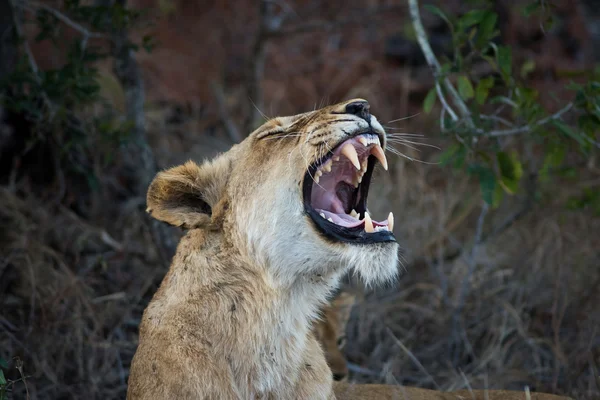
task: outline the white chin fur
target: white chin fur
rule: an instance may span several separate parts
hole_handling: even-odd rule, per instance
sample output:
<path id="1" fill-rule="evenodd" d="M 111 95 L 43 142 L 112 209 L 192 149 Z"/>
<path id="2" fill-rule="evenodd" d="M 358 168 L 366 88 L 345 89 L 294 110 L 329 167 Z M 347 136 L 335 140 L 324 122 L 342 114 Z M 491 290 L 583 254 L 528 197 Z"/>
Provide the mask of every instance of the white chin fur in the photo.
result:
<path id="1" fill-rule="evenodd" d="M 380 243 L 364 245 L 350 245 L 344 255 L 348 265 L 359 275 L 367 287 L 389 284 L 397 278 L 399 270 L 399 256 L 398 258 L 399 247 L 397 243 L 393 242 Z"/>

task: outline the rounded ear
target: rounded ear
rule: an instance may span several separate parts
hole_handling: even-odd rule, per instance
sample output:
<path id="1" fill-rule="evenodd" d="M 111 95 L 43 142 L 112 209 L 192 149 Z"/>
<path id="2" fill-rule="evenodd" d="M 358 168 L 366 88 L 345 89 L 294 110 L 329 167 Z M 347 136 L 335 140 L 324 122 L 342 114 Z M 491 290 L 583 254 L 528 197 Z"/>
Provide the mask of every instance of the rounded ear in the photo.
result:
<path id="1" fill-rule="evenodd" d="M 154 218 L 182 228 L 190 229 L 210 225 L 213 207 L 218 203 L 222 196 L 231 171 L 231 164 L 227 156 L 223 155 L 214 160 L 206 162 L 199 166 L 191 160 L 184 164 L 158 173 L 150 185 L 147 194 L 147 210 Z"/>

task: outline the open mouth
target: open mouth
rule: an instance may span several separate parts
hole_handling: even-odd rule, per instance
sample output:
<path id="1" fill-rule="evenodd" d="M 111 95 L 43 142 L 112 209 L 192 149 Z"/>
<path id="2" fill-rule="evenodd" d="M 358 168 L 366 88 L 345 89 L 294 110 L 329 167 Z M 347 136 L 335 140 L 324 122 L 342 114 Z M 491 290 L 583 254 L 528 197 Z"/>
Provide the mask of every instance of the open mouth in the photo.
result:
<path id="1" fill-rule="evenodd" d="M 370 132 L 355 136 L 342 142 L 321 159 L 311 165 L 305 175 L 303 186 L 303 193 L 305 210 L 322 233 L 335 240 L 353 243 L 371 243 L 396 241 L 393 232 L 393 215 L 390 211 L 387 220 L 381 221 L 373 220 L 367 210 L 367 198 L 373 170 L 378 161 L 387 171 L 387 161 L 378 135 Z"/>

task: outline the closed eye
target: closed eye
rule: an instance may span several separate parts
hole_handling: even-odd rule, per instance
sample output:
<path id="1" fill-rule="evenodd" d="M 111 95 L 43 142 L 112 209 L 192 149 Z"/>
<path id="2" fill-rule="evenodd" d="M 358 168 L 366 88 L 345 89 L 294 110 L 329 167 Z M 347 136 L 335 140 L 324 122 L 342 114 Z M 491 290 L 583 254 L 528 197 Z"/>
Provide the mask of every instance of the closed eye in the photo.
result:
<path id="1" fill-rule="evenodd" d="M 337 344 L 338 348 L 342 349 L 346 344 L 346 336 L 339 336 L 337 340 Z"/>

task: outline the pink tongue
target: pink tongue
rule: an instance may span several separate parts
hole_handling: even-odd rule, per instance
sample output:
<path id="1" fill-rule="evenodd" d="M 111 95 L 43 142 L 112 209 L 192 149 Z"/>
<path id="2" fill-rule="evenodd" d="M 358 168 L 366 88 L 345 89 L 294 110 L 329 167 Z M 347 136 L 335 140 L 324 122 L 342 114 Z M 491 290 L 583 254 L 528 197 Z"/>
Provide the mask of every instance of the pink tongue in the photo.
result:
<path id="1" fill-rule="evenodd" d="M 349 228 L 360 226 L 365 223 L 361 220 L 356 219 L 349 215 L 343 212 L 339 214 L 328 211 L 327 210 L 317 209 L 317 213 L 322 213 L 325 215 L 325 219 L 331 218 L 334 223 L 341 226 Z M 388 226 L 388 220 L 381 222 L 372 220 L 373 224 L 376 228 L 376 226 Z"/>

